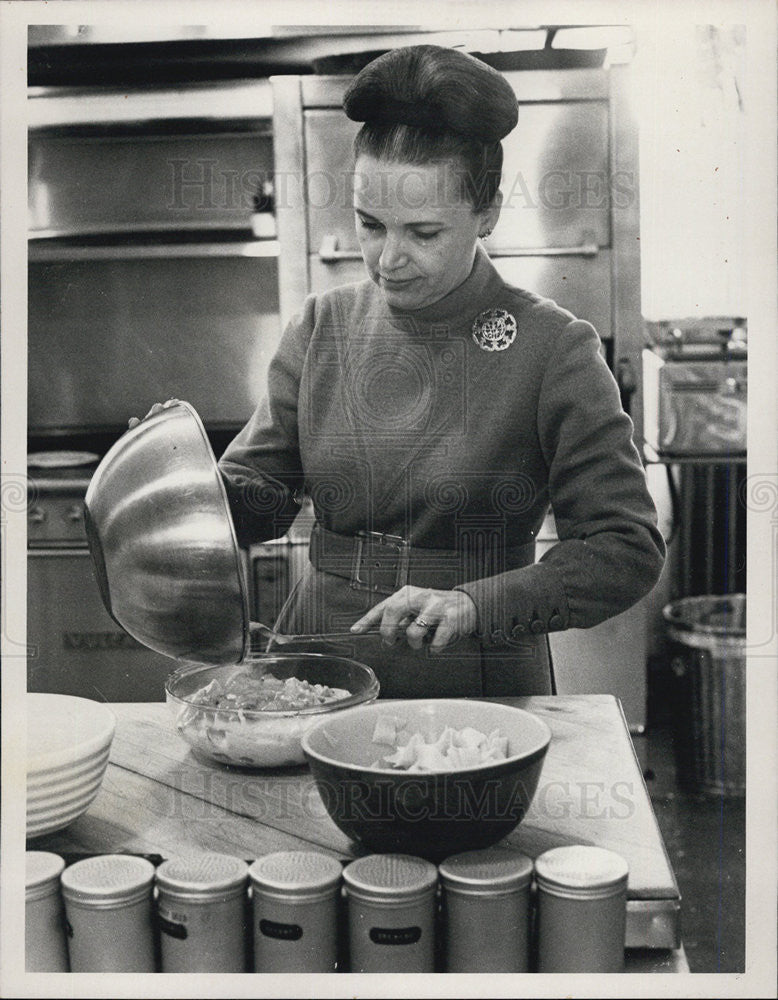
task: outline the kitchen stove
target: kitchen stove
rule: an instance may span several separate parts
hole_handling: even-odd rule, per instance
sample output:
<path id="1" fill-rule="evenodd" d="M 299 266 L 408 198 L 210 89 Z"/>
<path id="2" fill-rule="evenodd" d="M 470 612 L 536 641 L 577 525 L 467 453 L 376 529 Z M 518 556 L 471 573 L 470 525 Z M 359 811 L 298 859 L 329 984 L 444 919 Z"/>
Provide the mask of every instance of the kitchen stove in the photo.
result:
<path id="1" fill-rule="evenodd" d="M 93 571 L 84 527 L 83 501 L 98 455 L 73 462 L 73 453 L 62 451 L 62 464 L 30 456 L 28 471 L 28 562 L 27 591 L 28 687 L 29 691 L 63 693 L 107 701 L 156 701 L 164 699 L 164 681 L 176 662 L 146 649 L 117 625 L 105 611 Z"/>

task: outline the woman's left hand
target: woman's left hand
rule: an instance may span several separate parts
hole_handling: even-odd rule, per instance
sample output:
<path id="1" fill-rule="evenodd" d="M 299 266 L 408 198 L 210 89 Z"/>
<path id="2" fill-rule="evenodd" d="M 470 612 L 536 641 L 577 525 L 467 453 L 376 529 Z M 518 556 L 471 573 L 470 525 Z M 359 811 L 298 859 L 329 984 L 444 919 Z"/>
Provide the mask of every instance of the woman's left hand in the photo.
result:
<path id="1" fill-rule="evenodd" d="M 441 650 L 460 638 L 471 635 L 477 629 L 477 609 L 471 598 L 465 592 L 422 588 L 408 585 L 381 601 L 351 626 L 351 632 L 360 633 L 380 622 L 380 633 L 384 642 L 392 646 L 404 633 L 408 643 L 413 649 L 420 649 L 427 641 L 432 651 Z"/>

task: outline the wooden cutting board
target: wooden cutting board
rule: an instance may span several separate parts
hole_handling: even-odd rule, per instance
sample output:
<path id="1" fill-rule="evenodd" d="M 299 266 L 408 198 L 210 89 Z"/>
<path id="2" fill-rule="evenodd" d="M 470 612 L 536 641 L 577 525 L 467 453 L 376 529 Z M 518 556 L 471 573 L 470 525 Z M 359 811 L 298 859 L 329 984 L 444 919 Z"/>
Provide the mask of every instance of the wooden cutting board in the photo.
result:
<path id="1" fill-rule="evenodd" d="M 329 819 L 307 766 L 248 773 L 210 765 L 194 757 L 175 730 L 166 704 L 134 704 L 111 705 L 117 716 L 117 730 L 104 785 L 89 812 L 66 831 L 47 839 L 47 850 L 131 850 L 166 855 L 186 847 L 227 851 L 249 858 L 274 850 L 315 848 L 345 860 L 364 852 Z M 607 694 L 500 699 L 538 714 L 551 728 L 552 738 L 535 797 L 524 820 L 506 841 L 534 858 L 549 848 L 569 844 L 595 844 L 618 852 L 629 864 L 627 946 L 677 948 L 680 896 L 618 700 Z"/>

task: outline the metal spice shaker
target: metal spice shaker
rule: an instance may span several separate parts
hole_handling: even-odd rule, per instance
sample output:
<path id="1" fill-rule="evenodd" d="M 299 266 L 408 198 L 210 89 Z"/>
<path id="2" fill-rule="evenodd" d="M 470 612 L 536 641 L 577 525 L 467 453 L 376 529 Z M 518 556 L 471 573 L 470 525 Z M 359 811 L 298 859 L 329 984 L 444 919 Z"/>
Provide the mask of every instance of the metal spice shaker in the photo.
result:
<path id="1" fill-rule="evenodd" d="M 538 895 L 538 971 L 551 973 L 562 972 L 621 972 L 624 967 L 624 960 L 628 866 L 625 860 L 615 852 L 592 846 L 575 845 L 549 850 L 536 859 L 535 866 Z"/>
<path id="2" fill-rule="evenodd" d="M 249 869 L 252 892 L 254 932 L 254 966 L 256 972 L 335 972 L 337 965 L 337 911 L 342 869 L 341 863 L 332 857 L 318 852 L 288 851 L 273 853 L 255 860 Z"/>
<path id="3" fill-rule="evenodd" d="M 41 851 L 27 851 L 26 856 L 25 956 L 25 968 L 27 972 L 68 972 L 69 966 L 65 929 L 65 916 L 60 890 L 60 877 L 66 863 L 58 854 Z"/>
<path id="4" fill-rule="evenodd" d="M 156 870 L 158 923 L 160 932 L 161 972 L 246 972 L 245 934 L 248 897 L 247 891 L 248 865 L 241 859 L 217 853 L 209 853 L 204 855 L 167 859 Z"/>
<path id="5" fill-rule="evenodd" d="M 460 853 L 444 860 L 439 867 L 442 893 L 446 964 L 446 972 L 527 972 L 529 961 L 530 886 L 533 869 L 532 860 L 513 848 L 496 846 L 489 848 Z"/>
<path id="6" fill-rule="evenodd" d="M 155 958 L 152 901 L 154 867 L 146 858 L 130 855 L 102 855 L 79 861 L 64 870 L 61 877 L 62 893 L 66 910 L 71 972 L 155 972 Z"/>
<path id="7" fill-rule="evenodd" d="M 434 972 L 434 924 L 436 903 L 437 869 L 435 865 L 418 857 L 400 854 L 382 854 L 363 857 L 349 863 L 342 872 L 348 904 L 348 915 L 350 962 L 352 972 Z"/>

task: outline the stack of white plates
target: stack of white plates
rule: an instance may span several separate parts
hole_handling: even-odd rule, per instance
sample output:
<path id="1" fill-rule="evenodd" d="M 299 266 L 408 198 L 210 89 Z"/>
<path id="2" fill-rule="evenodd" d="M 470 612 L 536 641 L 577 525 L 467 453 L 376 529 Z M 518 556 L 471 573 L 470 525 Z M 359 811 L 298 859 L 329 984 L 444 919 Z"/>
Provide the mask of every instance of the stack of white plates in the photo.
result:
<path id="1" fill-rule="evenodd" d="M 62 829 L 87 810 L 97 794 L 106 769 L 115 728 L 115 716 L 105 705 L 83 698 L 59 694 L 31 693 L 27 695 L 27 837 L 36 837 Z"/>

